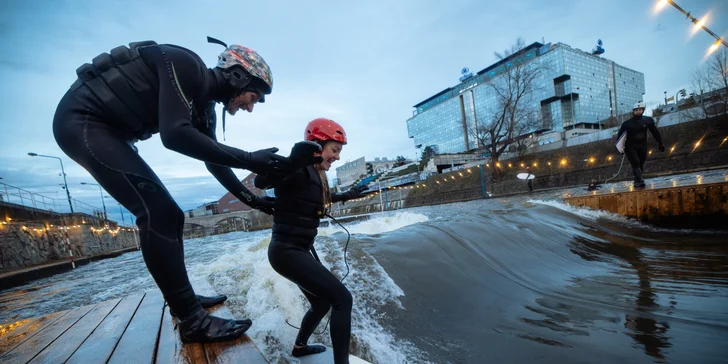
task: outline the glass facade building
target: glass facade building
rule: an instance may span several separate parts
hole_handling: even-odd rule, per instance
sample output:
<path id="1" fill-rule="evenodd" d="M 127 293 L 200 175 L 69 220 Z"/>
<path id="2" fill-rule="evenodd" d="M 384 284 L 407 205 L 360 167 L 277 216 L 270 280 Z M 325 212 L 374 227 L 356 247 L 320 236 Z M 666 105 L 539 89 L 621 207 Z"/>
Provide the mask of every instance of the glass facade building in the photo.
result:
<path id="1" fill-rule="evenodd" d="M 442 91 L 415 106 L 412 117 L 407 120 L 408 133 L 417 148 L 431 147 L 438 153 L 459 153 L 475 149 L 478 143 L 474 136 L 479 124 L 488 123 L 500 107 L 494 86 L 504 82 L 503 71 L 514 62 L 520 62 L 526 67 L 537 67 L 541 70 L 530 91 L 521 101 L 537 120 L 537 125 L 530 130 L 525 130 L 524 134 L 549 131 L 559 132 L 575 128 L 600 129 L 600 124 L 611 117 L 629 112 L 635 103 L 641 101 L 645 91 L 644 74 L 617 64 L 609 60 L 571 47 L 562 43 L 549 44 L 533 43 L 522 50 L 519 54 L 502 60 L 478 72 L 455 86 Z"/>

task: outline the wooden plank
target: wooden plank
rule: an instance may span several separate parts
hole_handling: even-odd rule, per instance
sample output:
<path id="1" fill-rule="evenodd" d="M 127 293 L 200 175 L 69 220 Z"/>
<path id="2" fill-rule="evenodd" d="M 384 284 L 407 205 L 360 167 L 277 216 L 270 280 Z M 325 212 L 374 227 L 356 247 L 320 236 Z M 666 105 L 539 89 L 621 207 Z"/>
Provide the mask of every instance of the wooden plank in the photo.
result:
<path id="1" fill-rule="evenodd" d="M 245 335 L 235 340 L 216 343 L 204 343 L 208 363 L 230 363 L 253 364 L 265 364 L 269 363 L 248 335 Z M 198 294 L 205 295 L 215 295 L 217 294 L 207 281 L 199 281 L 194 284 L 195 290 Z M 219 317 L 228 318 L 234 317 L 225 304 L 208 309 L 209 312 Z"/>
<path id="2" fill-rule="evenodd" d="M 594 202 L 593 203 L 594 209 L 598 209 L 597 210 L 601 209 L 601 196 L 600 196 L 595 195 L 591 197 Z M 594 191 L 595 193 L 597 192 L 595 191 Z"/>
<path id="3" fill-rule="evenodd" d="M 609 211 L 608 206 L 608 198 L 600 195 L 601 196 L 596 196 L 598 209 Z"/>
<path id="4" fill-rule="evenodd" d="M 58 320 L 71 310 L 66 310 L 40 317 L 33 318 L 26 324 L 8 328 L 9 331 L 0 342 L 0 355 L 10 351 Z"/>
<path id="5" fill-rule="evenodd" d="M 24 327 L 41 318 L 42 317 L 35 317 L 31 318 L 28 318 L 15 321 L 9 321 L 3 324 L 0 324 L 0 342 L 6 337 L 10 335 L 18 332 L 24 328 Z"/>
<path id="6" fill-rule="evenodd" d="M 599 204 L 597 198 L 595 197 L 588 197 L 589 205 L 590 208 L 595 210 L 599 208 Z"/>
<path id="7" fill-rule="evenodd" d="M 636 213 L 635 208 L 636 202 L 635 204 L 636 195 L 633 193 L 629 194 L 625 194 L 626 208 L 626 216 L 631 217 L 636 217 Z"/>
<path id="8" fill-rule="evenodd" d="M 618 210 L 617 213 L 623 216 L 625 216 L 627 212 L 627 200 L 626 195 L 627 194 L 624 193 L 617 195 L 618 203 L 617 201 L 618 206 Z"/>
<path id="9" fill-rule="evenodd" d="M 672 190 L 671 203 L 671 207 L 672 215 L 675 216 L 680 216 L 682 212 L 682 195 L 681 197 L 682 191 L 679 189 L 674 189 Z"/>
<path id="10" fill-rule="evenodd" d="M 162 319 L 164 300 L 159 290 L 154 290 L 146 293 L 140 305 L 123 334 L 117 346 L 109 359 L 108 363 L 114 364 L 119 363 L 152 363 Z"/>
<path id="11" fill-rule="evenodd" d="M 712 186 L 708 187 L 707 194 L 707 208 L 705 212 L 709 214 L 719 214 L 722 212 L 722 208 L 720 199 L 721 195 L 721 188 Z"/>
<path id="12" fill-rule="evenodd" d="M 91 311 L 73 325 L 70 329 L 65 332 L 30 361 L 30 363 L 65 363 L 70 357 L 109 314 L 113 308 L 117 306 L 121 299 L 115 299 L 100 303 L 94 307 Z"/>
<path id="13" fill-rule="evenodd" d="M 720 198 L 722 206 L 722 213 L 728 215 L 728 186 L 722 186 L 721 189 L 721 196 Z"/>
<path id="14" fill-rule="evenodd" d="M 159 340 L 155 357 L 158 364 L 177 363 L 206 363 L 206 358 L 203 344 L 199 343 L 191 343 L 183 344 L 175 327 L 177 320 L 172 318 L 169 312 L 169 308 L 166 306 L 163 316 Z"/>
<path id="15" fill-rule="evenodd" d="M 651 190 L 642 194 L 639 201 L 640 207 L 640 215 L 642 219 L 648 219 L 654 216 L 657 209 L 659 205 L 659 201 L 657 199 L 657 193 L 653 190 Z"/>
<path id="16" fill-rule="evenodd" d="M 657 193 L 657 207 L 661 214 L 665 216 L 672 216 L 672 210 L 670 207 L 670 201 L 672 192 L 669 190 L 665 191 L 661 191 Z"/>
<path id="17" fill-rule="evenodd" d="M 694 192 L 693 188 L 683 188 L 682 191 L 682 207 L 681 214 L 691 215 L 695 212 L 694 196 Z"/>
<path id="18" fill-rule="evenodd" d="M 89 312 L 95 305 L 89 305 L 74 309 L 64 315 L 58 320 L 24 342 L 20 345 L 0 357 L 0 362 L 5 364 L 12 363 L 26 363 L 34 357 L 66 331 Z"/>
<path id="19" fill-rule="evenodd" d="M 234 363 L 257 364 L 267 364 L 269 363 L 248 335 L 244 335 L 236 340 L 218 343 L 205 343 L 205 351 L 207 355 L 207 359 L 209 363 Z M 214 312 L 217 316 L 230 317 L 229 309 L 224 306 Z"/>
<path id="20" fill-rule="evenodd" d="M 599 204 L 600 208 L 605 210 L 606 211 L 612 212 L 613 206 L 613 196 L 611 195 L 605 195 L 607 196 L 602 195 Z"/>
<path id="21" fill-rule="evenodd" d="M 647 198 L 649 192 L 645 191 L 640 191 L 633 194 L 634 204 L 634 212 L 635 216 L 638 220 L 642 220 L 644 217 L 645 202 Z"/>
<path id="22" fill-rule="evenodd" d="M 707 186 L 696 186 L 693 192 L 695 208 L 694 213 L 697 215 L 703 215 L 708 213 L 709 208 L 707 205 L 708 200 L 707 191 Z"/>
<path id="23" fill-rule="evenodd" d="M 122 298 L 120 302 L 91 334 L 88 338 L 76 351 L 65 364 L 105 363 L 111 355 L 141 302 L 145 293 L 139 293 Z"/>
<path id="24" fill-rule="evenodd" d="M 606 202 L 607 211 L 614 213 L 617 213 L 618 210 L 617 205 L 617 200 L 616 196 L 611 195 L 605 198 Z"/>

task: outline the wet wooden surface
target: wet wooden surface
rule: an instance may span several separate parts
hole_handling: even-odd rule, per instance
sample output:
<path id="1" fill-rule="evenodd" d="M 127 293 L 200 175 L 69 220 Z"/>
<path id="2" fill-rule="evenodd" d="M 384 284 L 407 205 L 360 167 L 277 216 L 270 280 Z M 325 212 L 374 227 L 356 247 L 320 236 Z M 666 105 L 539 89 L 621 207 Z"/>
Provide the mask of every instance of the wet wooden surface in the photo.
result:
<path id="1" fill-rule="evenodd" d="M 674 218 L 688 216 L 696 217 L 705 216 L 715 217 L 723 215 L 728 216 L 728 181 L 708 184 L 629 191 L 613 193 L 596 193 L 592 195 L 568 197 L 563 199 L 565 203 L 578 207 L 586 207 L 603 210 L 644 221 L 656 221 L 662 218 Z"/>
<path id="2" fill-rule="evenodd" d="M 176 320 L 169 315 L 169 308 L 164 305 L 164 300 L 158 290 L 102 302 L 40 317 L 20 320 L 0 325 L 0 363 L 247 363 L 264 364 L 269 363 L 247 335 L 234 341 L 201 344 L 197 343 L 183 344 L 176 329 Z M 217 295 L 207 281 L 197 281 L 192 283 L 199 295 Z M 224 304 L 207 310 L 220 317 L 231 318 L 232 314 Z"/>
<path id="3" fill-rule="evenodd" d="M 124 297 L 105 319 L 96 328 L 84 343 L 80 345 L 70 358 L 67 364 L 80 364 L 89 363 L 102 360 L 105 362 L 111 355 L 144 296 L 144 294 L 137 294 Z"/>

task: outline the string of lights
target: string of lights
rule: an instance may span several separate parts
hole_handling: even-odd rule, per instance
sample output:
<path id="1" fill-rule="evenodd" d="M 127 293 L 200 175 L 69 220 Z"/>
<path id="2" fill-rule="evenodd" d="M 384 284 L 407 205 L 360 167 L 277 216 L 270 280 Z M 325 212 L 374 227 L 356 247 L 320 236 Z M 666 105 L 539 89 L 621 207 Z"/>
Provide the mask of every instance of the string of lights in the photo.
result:
<path id="1" fill-rule="evenodd" d="M 472 174 L 474 168 L 481 168 L 480 164 L 467 169 L 455 172 L 451 172 L 446 175 L 441 175 L 430 182 L 426 182 L 408 186 L 387 186 L 378 191 L 357 199 L 349 200 L 355 202 L 360 201 L 369 200 L 388 190 L 413 189 L 423 189 L 428 187 L 432 183 L 438 185 L 442 185 L 451 181 L 455 181 L 460 178 L 464 178 Z M 612 154 L 605 157 L 589 156 L 583 159 L 587 166 L 592 165 L 596 166 L 599 161 L 611 162 L 616 160 Z M 568 158 L 561 158 L 556 162 L 558 167 L 570 167 L 578 164 L 570 162 Z M 692 143 L 685 144 L 685 146 L 691 147 L 690 154 L 702 145 L 703 137 Z M 521 168 L 530 167 L 539 167 L 539 161 L 534 161 L 529 163 L 521 162 L 519 164 Z M 678 148 L 678 143 L 670 147 L 667 154 L 670 155 Z M 728 141 L 728 137 L 724 137 L 718 148 L 720 148 Z M 500 169 L 503 165 L 499 162 L 495 162 L 495 167 Z M 486 162 L 484 165 L 486 169 L 491 169 L 491 164 Z M 514 165 L 513 163 L 506 163 L 507 168 L 512 169 Z M 552 161 L 546 160 L 546 166 L 552 166 Z M 654 154 L 651 148 L 648 152 L 649 155 Z"/>
<path id="2" fill-rule="evenodd" d="M 699 19 L 692 16 L 691 12 L 683 10 L 674 0 L 659 0 L 656 5 L 656 9 L 658 12 L 665 7 L 665 5 L 669 4 L 686 16 L 690 21 L 694 24 L 693 33 L 698 30 L 702 29 L 709 34 L 717 40 L 710 46 L 708 53 L 709 54 L 717 50 L 721 44 L 726 47 L 728 47 L 728 42 L 720 36 L 716 34 L 707 27 L 706 26 L 707 21 L 709 17 L 708 14 Z"/>

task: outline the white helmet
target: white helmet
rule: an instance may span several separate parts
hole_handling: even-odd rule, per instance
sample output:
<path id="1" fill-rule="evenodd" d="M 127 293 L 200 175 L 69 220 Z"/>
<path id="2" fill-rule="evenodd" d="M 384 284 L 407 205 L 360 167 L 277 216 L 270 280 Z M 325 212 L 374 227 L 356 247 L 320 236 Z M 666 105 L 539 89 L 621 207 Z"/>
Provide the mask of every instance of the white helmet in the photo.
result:
<path id="1" fill-rule="evenodd" d="M 633 110 L 641 108 L 644 109 L 646 109 L 646 104 L 643 102 L 638 102 L 634 104 Z"/>

